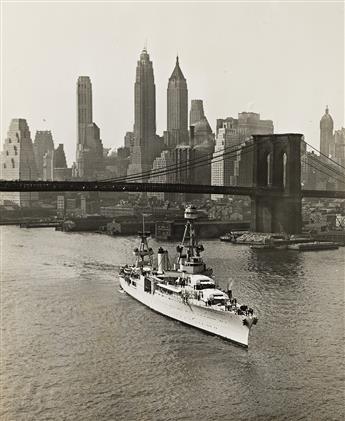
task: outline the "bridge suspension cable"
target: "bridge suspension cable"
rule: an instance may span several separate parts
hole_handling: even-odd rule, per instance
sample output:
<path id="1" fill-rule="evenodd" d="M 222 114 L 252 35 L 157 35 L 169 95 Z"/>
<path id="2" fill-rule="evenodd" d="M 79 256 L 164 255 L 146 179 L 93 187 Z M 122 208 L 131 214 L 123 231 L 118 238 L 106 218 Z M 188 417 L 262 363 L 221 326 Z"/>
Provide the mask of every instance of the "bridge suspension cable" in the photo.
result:
<path id="1" fill-rule="evenodd" d="M 189 166 L 193 169 L 206 166 L 210 164 L 211 164 L 224 161 L 224 157 L 225 154 L 215 157 L 208 161 L 209 162 L 203 163 L 197 162 L 190 166 L 186 161 L 183 166 L 178 166 L 177 168 L 180 169 L 186 168 Z M 162 173 L 155 174 L 151 177 L 153 178 L 170 173 L 176 172 L 176 168 L 167 171 L 166 172 L 163 168 Z M 247 150 L 243 151 L 242 152 L 243 155 L 251 151 Z M 237 154 L 233 153 L 228 158 L 236 155 Z M 215 159 L 218 158 L 220 159 Z"/>
<path id="2" fill-rule="evenodd" d="M 229 158 L 236 155 L 240 150 L 243 155 L 249 152 L 254 148 L 254 144 L 249 145 L 243 146 L 236 148 L 232 147 L 224 148 L 218 151 L 213 154 L 206 154 L 209 155 L 216 155 L 211 158 L 207 158 L 206 156 L 197 159 L 193 159 L 189 161 L 190 162 L 185 161 L 180 165 L 173 164 L 166 167 L 154 170 L 149 171 L 145 173 L 138 173 L 138 175 L 134 175 L 127 177 L 123 177 L 116 179 L 112 179 L 112 181 L 131 181 L 140 180 L 144 175 L 148 175 L 152 178 L 169 174 L 188 167 L 193 169 L 209 165 L 213 163 L 220 162 L 224 159 L 225 155 Z M 333 167 L 321 161 L 318 161 L 318 164 L 323 166 L 327 171 L 331 171 L 336 175 L 342 177 L 345 175 Z M 328 176 L 332 177 L 332 174 L 328 174 L 321 170 L 319 171 Z M 221 154 L 221 152 L 231 148 L 231 150 L 225 153 Z M 303 162 L 308 166 L 308 162 L 304 161 L 300 161 Z M 312 166 L 314 169 L 319 169 L 313 166 Z M 343 182 L 337 179 L 335 180 Z"/>
<path id="3" fill-rule="evenodd" d="M 99 182 L 105 182 L 109 181 L 116 182 L 120 182 L 124 181 L 129 182 L 142 180 L 142 178 L 155 178 L 161 176 L 167 175 L 171 173 L 175 173 L 184 169 L 189 168 L 193 169 L 209 165 L 214 163 L 223 161 L 224 159 L 233 157 L 237 155 L 241 150 L 241 154 L 245 154 L 251 152 L 254 147 L 254 143 L 247 145 L 241 145 L 237 148 L 234 146 L 226 147 L 212 153 L 209 153 L 199 158 L 195 158 L 188 161 L 184 161 L 180 164 L 172 164 L 165 167 L 147 171 L 135 173 L 131 175 L 99 180 Z M 327 171 L 330 171 L 337 176 L 344 177 L 344 174 L 332 166 L 322 161 L 318 161 L 317 164 Z M 306 161 L 302 159 L 302 162 L 323 174 L 328 176 L 339 182 L 344 183 L 344 181 L 339 179 Z M 325 155 L 321 154 L 337 165 L 345 169 L 344 167 Z M 318 150 L 308 143 L 304 142 L 318 152 Z M 315 156 L 316 160 L 317 156 Z"/>
<path id="4" fill-rule="evenodd" d="M 224 161 L 224 159 L 230 158 L 236 156 L 237 152 L 242 149 L 237 149 L 231 151 L 224 154 L 220 154 L 210 159 L 209 158 L 205 159 L 197 160 L 191 164 L 187 161 L 181 162 L 183 163 L 168 170 L 164 168 L 157 171 L 150 176 L 150 178 L 154 178 L 159 176 L 163 176 L 172 173 L 183 170 L 187 168 L 194 169 L 210 165 L 211 164 Z M 242 151 L 242 155 L 249 152 L 249 148 L 246 150 Z"/>
<path id="5" fill-rule="evenodd" d="M 245 151 L 247 149 L 253 148 L 253 144 L 242 146 L 235 148 L 234 146 L 221 149 L 213 153 L 209 153 L 199 158 L 192 159 L 188 161 L 183 161 L 181 165 L 176 164 L 172 164 L 167 166 L 166 167 L 148 171 L 135 173 L 129 176 L 125 176 L 121 177 L 100 180 L 101 182 L 104 181 L 129 181 L 141 179 L 144 177 L 153 177 L 166 174 L 177 171 L 183 169 L 187 167 L 196 168 L 196 164 L 203 164 L 198 166 L 204 166 L 208 165 L 212 163 L 214 159 L 225 156 L 229 158 L 229 157 L 234 156 L 240 151 Z M 224 153 L 223 151 L 228 151 Z"/>
<path id="6" fill-rule="evenodd" d="M 191 160 L 182 162 L 182 163 L 190 166 L 200 162 L 210 161 L 214 158 L 218 158 L 219 156 L 213 157 L 214 154 L 220 154 L 224 151 L 229 151 L 221 155 L 223 156 L 228 154 L 232 154 L 244 148 L 252 147 L 254 145 L 250 144 L 236 148 L 234 146 L 228 147 L 223 148 L 215 152 L 209 153 L 201 157 L 192 159 Z M 135 173 L 128 176 L 124 176 L 106 179 L 100 180 L 101 181 L 118 181 L 134 179 L 141 178 L 144 176 L 150 176 L 155 173 L 169 168 L 173 168 L 175 169 L 183 167 L 180 165 L 172 164 L 163 168 L 159 168 L 155 170 L 150 170 L 142 172 Z"/>
<path id="7" fill-rule="evenodd" d="M 302 162 L 318 171 L 323 174 L 341 183 L 345 184 L 345 178 L 342 180 L 339 179 L 330 174 L 323 171 L 319 168 L 304 160 L 302 160 Z"/>
<path id="8" fill-rule="evenodd" d="M 317 165 L 322 166 L 322 168 L 328 171 L 330 171 L 334 173 L 336 175 L 341 177 L 345 177 L 345 173 L 338 170 L 334 168 L 329 165 L 326 164 L 321 161 L 314 159 L 314 164 Z"/>
<path id="9" fill-rule="evenodd" d="M 319 160 L 317 156 L 313 156 L 315 157 L 313 158 L 315 162 L 314 163 L 318 165 L 323 167 L 325 169 L 332 172 L 336 175 L 341 177 L 345 177 L 345 172 L 337 169 L 330 165 L 320 160 Z"/>
<path id="10" fill-rule="evenodd" d="M 323 156 L 335 164 L 339 166 L 344 169 L 345 169 L 345 167 L 340 164 L 320 151 L 314 147 L 310 144 L 305 141 L 304 141 L 306 144 L 307 145 L 317 152 L 321 155 Z"/>

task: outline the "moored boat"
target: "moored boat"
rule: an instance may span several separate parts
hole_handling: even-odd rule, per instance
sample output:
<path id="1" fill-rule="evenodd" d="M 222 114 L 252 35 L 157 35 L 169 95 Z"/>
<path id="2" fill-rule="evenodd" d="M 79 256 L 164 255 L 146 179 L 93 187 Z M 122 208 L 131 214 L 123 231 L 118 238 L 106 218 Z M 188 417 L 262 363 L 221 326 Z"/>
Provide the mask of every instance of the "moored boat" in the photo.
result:
<path id="1" fill-rule="evenodd" d="M 226 233 L 220 237 L 219 236 L 220 241 L 227 242 L 235 243 L 237 242 L 237 238 L 241 237 L 243 235 L 248 234 L 248 231 L 231 231 L 227 233 Z"/>
<path id="2" fill-rule="evenodd" d="M 312 251 L 325 250 L 329 250 L 338 249 L 339 245 L 335 243 L 331 242 L 309 242 L 307 243 L 301 243 L 289 245 L 288 248 L 289 250 L 304 251 Z"/>

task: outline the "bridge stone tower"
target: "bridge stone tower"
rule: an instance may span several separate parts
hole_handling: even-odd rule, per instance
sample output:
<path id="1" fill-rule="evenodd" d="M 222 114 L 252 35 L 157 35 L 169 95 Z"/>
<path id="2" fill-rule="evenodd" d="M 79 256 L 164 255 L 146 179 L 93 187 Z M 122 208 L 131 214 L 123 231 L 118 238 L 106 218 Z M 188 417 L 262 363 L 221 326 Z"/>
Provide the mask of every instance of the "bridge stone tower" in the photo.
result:
<path id="1" fill-rule="evenodd" d="M 254 159 L 253 184 L 255 192 L 252 198 L 252 212 L 251 229 L 257 232 L 297 234 L 301 232 L 302 225 L 301 192 L 301 142 L 304 137 L 300 134 L 289 134 L 253 135 Z"/>

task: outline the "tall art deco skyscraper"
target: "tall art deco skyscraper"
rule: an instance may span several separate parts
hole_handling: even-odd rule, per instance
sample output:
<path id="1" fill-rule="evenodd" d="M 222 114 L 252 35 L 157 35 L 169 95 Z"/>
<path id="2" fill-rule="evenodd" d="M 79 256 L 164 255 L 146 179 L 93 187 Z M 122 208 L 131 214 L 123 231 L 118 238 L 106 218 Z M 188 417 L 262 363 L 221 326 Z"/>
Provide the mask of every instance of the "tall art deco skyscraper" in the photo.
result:
<path id="1" fill-rule="evenodd" d="M 169 145 L 174 146 L 184 144 L 188 144 L 189 139 L 188 136 L 188 94 L 187 83 L 179 65 L 179 60 L 177 56 L 176 60 L 176 64 L 168 83 L 167 96 L 167 130 L 169 138 Z"/>
<path id="2" fill-rule="evenodd" d="M 97 125 L 93 122 L 92 115 L 92 85 L 89 76 L 79 76 L 77 83 L 77 129 L 78 133 L 76 155 L 76 176 L 82 178 L 87 178 L 92 179 L 97 178 L 97 175 L 101 173 L 103 168 L 103 146 L 100 137 L 100 131 Z"/>
<path id="3" fill-rule="evenodd" d="M 78 130 L 78 144 L 84 145 L 86 140 L 86 129 L 87 125 L 92 123 L 92 86 L 89 76 L 79 76 L 77 83 L 77 98 Z"/>
<path id="4" fill-rule="evenodd" d="M 154 159 L 157 155 L 157 148 L 156 123 L 156 111 L 155 88 L 153 68 L 152 63 L 145 47 L 140 55 L 140 59 L 137 63 L 136 74 L 136 78 L 134 92 L 134 142 L 131 162 L 128 169 L 128 175 L 150 171 Z"/>

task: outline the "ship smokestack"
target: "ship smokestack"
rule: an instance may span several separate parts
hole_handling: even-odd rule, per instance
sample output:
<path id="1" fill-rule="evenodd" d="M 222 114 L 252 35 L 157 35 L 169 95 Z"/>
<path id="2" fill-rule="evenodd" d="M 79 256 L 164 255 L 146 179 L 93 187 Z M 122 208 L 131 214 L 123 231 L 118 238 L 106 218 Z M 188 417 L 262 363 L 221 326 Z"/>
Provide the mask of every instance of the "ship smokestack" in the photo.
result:
<path id="1" fill-rule="evenodd" d="M 161 246 L 158 250 L 157 255 L 157 259 L 158 273 L 162 273 L 167 270 L 169 269 L 169 264 L 168 251 L 163 249 Z"/>
<path id="2" fill-rule="evenodd" d="M 157 255 L 157 259 L 158 273 L 163 273 L 164 257 L 164 251 L 162 247 L 161 246 L 158 250 Z"/>

